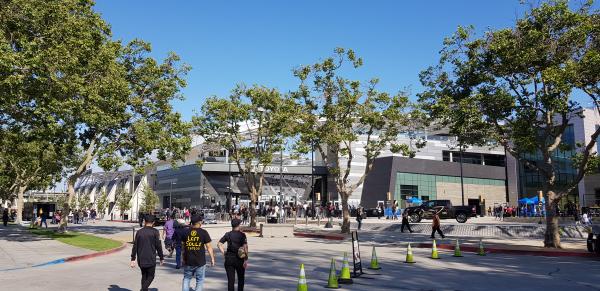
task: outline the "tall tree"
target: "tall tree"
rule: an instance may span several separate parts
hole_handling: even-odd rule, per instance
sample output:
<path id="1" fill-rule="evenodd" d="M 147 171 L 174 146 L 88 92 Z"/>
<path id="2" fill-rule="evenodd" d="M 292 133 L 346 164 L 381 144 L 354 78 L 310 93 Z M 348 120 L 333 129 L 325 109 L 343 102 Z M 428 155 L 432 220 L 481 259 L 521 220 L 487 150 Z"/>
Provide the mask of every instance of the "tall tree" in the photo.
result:
<path id="1" fill-rule="evenodd" d="M 265 166 L 271 164 L 274 158 L 274 153 L 283 150 L 283 145 L 286 138 L 293 136 L 296 129 L 296 119 L 300 114 L 299 108 L 293 99 L 283 95 L 275 89 L 258 86 L 247 88 L 241 85 L 234 89 L 228 98 L 222 98 L 214 97 L 207 99 L 202 108 L 202 113 L 194 118 L 195 131 L 206 139 L 207 143 L 218 145 L 225 149 L 230 150 L 230 157 L 236 164 L 250 194 L 250 227 L 256 227 L 256 206 L 264 185 Z"/>
<path id="2" fill-rule="evenodd" d="M 109 205 L 109 203 L 108 194 L 103 190 L 97 198 L 95 202 L 96 206 L 97 209 L 100 215 L 100 218 L 104 218 L 104 216 L 106 209 Z"/>
<path id="3" fill-rule="evenodd" d="M 477 133 L 465 138 L 464 143 L 480 144 L 488 139 L 499 143 L 528 168 L 538 172 L 542 180 L 542 188 L 546 203 L 546 229 L 544 243 L 546 247 L 560 247 L 560 238 L 558 228 L 557 206 L 561 198 L 576 190 L 578 184 L 584 176 L 596 163 L 595 145 L 600 133 L 600 127 L 591 132 L 587 141 L 579 141 L 574 145 L 565 144 L 565 133 L 574 118 L 584 117 L 579 101 L 588 96 L 596 110 L 600 113 L 599 67 L 600 63 L 600 17 L 597 10 L 592 10 L 592 2 L 587 2 L 574 10 L 569 8 L 568 2 L 560 0 L 546 3 L 532 9 L 516 21 L 515 27 L 489 31 L 481 37 L 474 36 L 473 29 L 460 27 L 453 36 L 445 40 L 439 63 L 421 73 L 421 81 L 428 89 L 419 96 L 431 116 L 450 126 L 452 133 L 471 132 Z M 574 158 L 577 173 L 572 180 L 558 182 L 559 162 L 555 158 L 555 152 L 570 150 L 578 152 Z M 579 93 L 580 99 L 574 98 Z"/>
<path id="4" fill-rule="evenodd" d="M 132 196 L 132 194 L 123 187 L 119 187 L 116 191 L 115 198 L 116 196 L 116 204 L 119 210 L 121 216 L 124 220 L 124 215 L 132 206 L 131 202 Z"/>
<path id="5" fill-rule="evenodd" d="M 159 198 L 155 192 L 153 191 L 151 187 L 147 186 L 146 186 L 143 192 L 143 200 L 141 205 L 140 206 L 140 211 L 141 211 L 145 213 L 153 213 L 157 206 L 159 202 Z"/>
<path id="6" fill-rule="evenodd" d="M 78 154 L 78 158 L 70 160 L 72 166 L 67 181 L 70 203 L 75 197 L 74 184 L 95 160 L 103 169 L 113 169 L 123 164 L 140 167 L 148 163 L 151 157 L 175 161 L 183 157 L 191 145 L 189 134 L 190 124 L 181 120 L 179 113 L 174 112 L 170 102 L 183 97 L 178 93 L 185 84 L 184 76 L 190 68 L 180 64 L 178 56 L 171 54 L 160 63 L 147 55 L 151 52 L 149 44 L 136 40 L 127 45 L 112 40 L 110 28 L 93 9 L 93 0 L 26 1 L 22 0 L 2 1 L 0 8 L 0 24 L 2 41 L 0 47 L 0 73 L 5 81 L 0 84 L 0 93 L 4 96 L 0 102 L 0 118 L 7 124 L 21 122 L 34 128 L 52 128 L 60 125 L 68 136 L 65 143 L 72 146 L 70 152 Z M 66 230 L 67 220 L 62 220 L 60 231 Z M 51 133 L 47 139 L 54 142 L 54 137 Z M 65 212 L 69 211 L 69 203 L 64 205 Z"/>
<path id="7" fill-rule="evenodd" d="M 31 189 L 48 187 L 60 180 L 65 166 L 63 158 L 69 156 L 64 147 L 51 141 L 43 140 L 46 134 L 39 136 L 29 131 L 9 127 L 0 128 L 0 164 L 5 165 L 3 173 L 2 173 L 6 191 L 12 192 L 11 196 L 17 198 L 17 223 L 22 222 L 22 214 L 24 203 L 24 194 L 26 190 Z M 11 179 L 7 185 L 8 179 Z"/>
<path id="8" fill-rule="evenodd" d="M 341 75 L 345 64 L 349 63 L 352 69 L 356 69 L 362 66 L 363 62 L 352 50 L 337 48 L 333 56 L 313 65 L 300 67 L 294 72 L 301 82 L 299 90 L 292 95 L 302 104 L 304 111 L 299 149 L 307 150 L 307 145 L 314 143 L 330 173 L 334 178 L 336 190 L 341 199 L 343 214 L 342 233 L 348 233 L 350 228 L 348 200 L 354 190 L 361 186 L 373 166 L 374 161 L 387 147 L 393 152 L 400 152 L 409 157 L 413 157 L 415 150 L 408 145 L 396 142 L 398 135 L 411 124 L 411 119 L 419 118 L 420 114 L 410 108 L 408 97 L 401 93 L 393 95 L 376 90 L 377 79 L 370 80 L 364 88 L 360 81 L 347 79 Z M 364 155 L 366 162 L 365 171 L 355 180 L 350 179 L 354 158 L 359 154 L 352 147 L 360 136 L 365 136 Z"/>

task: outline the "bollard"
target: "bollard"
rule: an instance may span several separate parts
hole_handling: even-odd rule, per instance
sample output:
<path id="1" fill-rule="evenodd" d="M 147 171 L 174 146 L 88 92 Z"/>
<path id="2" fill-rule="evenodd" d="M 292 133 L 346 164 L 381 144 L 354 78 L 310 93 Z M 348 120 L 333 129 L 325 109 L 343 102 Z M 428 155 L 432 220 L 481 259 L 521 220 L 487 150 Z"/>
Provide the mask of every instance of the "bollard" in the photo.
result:
<path id="1" fill-rule="evenodd" d="M 308 216 L 305 216 L 306 221 L 305 222 L 306 225 L 308 225 Z"/>
<path id="2" fill-rule="evenodd" d="M 317 223 L 318 221 L 317 225 L 320 226 L 320 216 L 317 216 Z"/>
<path id="3" fill-rule="evenodd" d="M 259 237 L 261 237 L 262 239 L 263 235 L 263 225 L 261 222 L 260 226 L 260 230 Z"/>
<path id="4" fill-rule="evenodd" d="M 133 226 L 132 229 L 132 243 L 136 242 L 135 241 L 135 226 Z"/>

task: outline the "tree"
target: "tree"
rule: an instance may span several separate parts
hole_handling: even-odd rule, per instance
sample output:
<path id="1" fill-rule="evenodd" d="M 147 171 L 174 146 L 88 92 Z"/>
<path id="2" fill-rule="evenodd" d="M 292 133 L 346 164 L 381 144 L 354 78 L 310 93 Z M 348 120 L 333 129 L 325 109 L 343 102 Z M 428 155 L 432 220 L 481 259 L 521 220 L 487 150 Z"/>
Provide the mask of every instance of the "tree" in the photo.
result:
<path id="1" fill-rule="evenodd" d="M 109 203 L 108 195 L 107 195 L 106 191 L 103 190 L 97 198 L 96 201 L 96 207 L 101 217 L 102 218 L 103 218 L 107 207 L 108 207 Z"/>
<path id="2" fill-rule="evenodd" d="M 79 194 L 77 198 L 77 207 L 80 209 L 87 208 L 90 206 L 91 202 L 89 195 L 85 194 L 81 193 L 83 194 Z"/>
<path id="3" fill-rule="evenodd" d="M 64 165 L 62 157 L 69 156 L 68 152 L 64 152 L 66 148 L 59 143 L 55 143 L 40 139 L 36 132 L 19 128 L 13 125 L 9 125 L 0 129 L 0 164 L 4 165 L 3 177 L 1 178 L 4 190 L 13 194 L 10 197 L 17 197 L 17 215 L 16 220 L 19 224 L 22 220 L 22 214 L 24 203 L 23 197 L 26 190 L 34 188 L 45 188 L 60 180 Z M 45 136 L 45 133 L 40 136 Z"/>
<path id="4" fill-rule="evenodd" d="M 375 159 L 388 147 L 393 152 L 402 152 L 405 156 L 414 157 L 414 151 L 409 145 L 397 143 L 397 137 L 401 131 L 411 124 L 411 119 L 419 118 L 418 111 L 411 110 L 408 97 L 403 94 L 392 95 L 376 91 L 377 79 L 370 80 L 365 88 L 361 88 L 361 82 L 344 78 L 341 73 L 344 64 L 349 62 L 352 68 L 356 69 L 362 66 L 363 60 L 356 56 L 354 51 L 337 48 L 334 56 L 311 66 L 303 66 L 295 70 L 295 76 L 301 80 L 299 90 L 292 95 L 302 104 L 304 110 L 301 136 L 298 148 L 302 151 L 307 151 L 307 145 L 314 143 L 335 182 L 336 191 L 341 198 L 343 213 L 342 233 L 349 233 L 350 228 L 348 200 L 353 191 L 361 185 L 371 170 Z M 365 153 L 366 165 L 364 173 L 356 180 L 349 179 L 356 153 L 351 146 L 357 141 L 360 135 L 366 137 Z"/>
<path id="5" fill-rule="evenodd" d="M 123 219 L 125 212 L 127 212 L 132 206 L 131 204 L 132 194 L 123 187 L 119 187 L 116 192 L 116 203 L 119 210 Z"/>
<path id="6" fill-rule="evenodd" d="M 60 126 L 66 135 L 64 143 L 70 146 L 69 153 L 77 154 L 77 158 L 69 159 L 67 186 L 71 203 L 75 196 L 74 184 L 95 160 L 104 170 L 110 170 L 126 163 L 138 169 L 149 163 L 153 157 L 175 161 L 184 157 L 191 145 L 189 124 L 181 120 L 180 114 L 174 111 L 170 102 L 182 98 L 179 92 L 185 84 L 184 76 L 190 68 L 179 63 L 179 57 L 174 54 L 168 56 L 160 63 L 147 55 L 151 52 L 150 44 L 136 40 L 127 45 L 112 40 L 110 28 L 93 9 L 93 1 L 84 0 L 36 1 L 13 0 L 4 2 L 0 9 L 1 44 L 0 49 L 0 75 L 10 77 L 0 85 L 0 92 L 4 96 L 0 102 L 0 119 L 8 124 L 20 122 L 33 128 L 54 128 Z M 62 220 L 59 230 L 66 231 L 67 220 Z M 55 142 L 54 134 L 47 134 L 46 139 Z M 69 202 L 63 208 L 69 212 Z"/>
<path id="7" fill-rule="evenodd" d="M 588 141 L 578 141 L 574 146 L 564 142 L 565 133 L 574 117 L 583 117 L 582 107 L 574 96 L 578 94 L 589 97 L 599 113 L 600 47 L 600 15 L 591 9 L 592 2 L 585 3 L 575 10 L 570 10 L 567 0 L 544 3 L 528 12 L 511 28 L 489 31 L 483 37 L 475 38 L 472 28 L 460 28 L 453 36 L 445 40 L 439 63 L 421 73 L 421 81 L 428 89 L 419 96 L 430 115 L 451 128 L 451 133 L 456 134 L 467 132 L 476 133 L 462 138 L 464 143 L 480 144 L 490 140 L 500 144 L 526 167 L 539 173 L 542 178 L 542 189 L 546 202 L 546 228 L 544 242 L 545 247 L 560 248 L 560 240 L 556 208 L 561 198 L 574 191 L 584 175 L 597 165 L 595 150 L 596 141 L 600 134 L 600 128 L 593 130 Z M 572 180 L 565 183 L 558 183 L 559 163 L 555 158 L 556 151 L 576 150 L 574 160 L 577 173 Z"/>
<path id="8" fill-rule="evenodd" d="M 207 99 L 202 108 L 202 112 L 194 118 L 193 122 L 197 133 L 205 138 L 207 143 L 217 145 L 230 150 L 230 156 L 236 164 L 250 194 L 250 227 L 256 227 L 256 205 L 262 192 L 266 165 L 272 163 L 275 151 L 283 151 L 284 140 L 294 134 L 296 119 L 300 114 L 299 107 L 292 99 L 283 95 L 278 90 L 255 85 L 249 88 L 239 84 L 228 98 L 220 98 L 214 97 Z"/>
<path id="9" fill-rule="evenodd" d="M 148 186 L 146 186 L 143 192 L 144 197 L 141 205 L 140 206 L 140 211 L 141 211 L 145 213 L 153 213 L 157 206 L 159 202 L 159 198 L 156 193 L 152 190 L 152 188 Z"/>

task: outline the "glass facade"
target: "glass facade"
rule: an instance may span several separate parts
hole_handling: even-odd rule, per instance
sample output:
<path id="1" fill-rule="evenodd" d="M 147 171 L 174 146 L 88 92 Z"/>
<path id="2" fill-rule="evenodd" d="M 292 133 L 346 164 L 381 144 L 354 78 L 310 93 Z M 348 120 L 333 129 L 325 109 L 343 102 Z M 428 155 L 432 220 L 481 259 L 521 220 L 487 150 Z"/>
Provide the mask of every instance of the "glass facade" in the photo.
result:
<path id="1" fill-rule="evenodd" d="M 410 173 L 398 172 L 396 173 L 395 194 L 395 200 L 405 200 L 407 196 L 418 197 L 424 200 L 432 200 L 437 199 L 437 182 L 452 183 L 460 183 L 460 178 L 461 177 Z M 468 185 L 480 185 L 501 186 L 505 186 L 505 181 L 500 179 L 492 179 L 472 178 L 464 177 L 463 180 L 465 187 Z"/>
<path id="2" fill-rule="evenodd" d="M 567 147 L 558 147 L 565 150 L 556 149 L 553 153 L 553 158 L 554 164 L 557 170 L 557 183 L 559 186 L 571 183 L 576 175 L 576 170 L 573 166 L 572 158 L 575 154 L 575 138 L 573 125 L 569 125 L 565 130 L 563 137 L 562 144 Z M 537 196 L 538 191 L 542 190 L 542 185 L 543 177 L 534 169 L 526 167 L 521 163 L 519 163 L 519 198 Z M 534 164 L 542 160 L 541 154 L 539 152 L 525 155 L 525 158 Z M 574 201 L 578 201 L 577 193 L 570 193 L 568 200 Z M 566 198 L 562 201 L 565 202 Z"/>

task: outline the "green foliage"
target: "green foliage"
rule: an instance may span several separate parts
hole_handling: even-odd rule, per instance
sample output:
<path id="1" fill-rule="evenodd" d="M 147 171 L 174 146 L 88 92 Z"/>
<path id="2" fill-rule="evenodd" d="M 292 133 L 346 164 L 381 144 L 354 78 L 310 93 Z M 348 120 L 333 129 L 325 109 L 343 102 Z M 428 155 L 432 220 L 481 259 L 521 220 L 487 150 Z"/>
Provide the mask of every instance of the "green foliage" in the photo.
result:
<path id="1" fill-rule="evenodd" d="M 89 195 L 83 194 L 79 194 L 77 198 L 77 207 L 80 209 L 85 209 L 90 207 L 91 201 Z"/>
<path id="2" fill-rule="evenodd" d="M 556 180 L 558 173 L 558 161 L 554 161 L 554 152 L 568 148 L 563 141 L 563 136 L 573 118 L 583 117 L 582 106 L 572 97 L 578 92 L 584 92 L 599 113 L 600 82 L 599 65 L 600 15 L 597 10 L 591 10 L 591 2 L 586 3 L 574 10 L 570 9 L 567 1 L 560 0 L 544 3 L 530 11 L 517 21 L 514 27 L 488 32 L 480 38 L 473 37 L 473 29 L 461 28 L 451 37 L 445 40 L 439 63 L 421 73 L 421 83 L 429 89 L 418 96 L 431 117 L 450 127 L 451 133 L 459 137 L 461 144 L 484 144 L 492 139 L 505 146 L 506 150 L 529 167 L 538 171 L 543 178 L 544 189 L 547 196 L 549 218 L 553 217 L 556 203 L 565 195 L 574 189 L 588 170 L 600 129 L 588 137 L 590 141 L 575 148 L 581 154 L 577 158 L 578 174 L 570 185 L 557 185 Z M 558 246 L 558 235 L 547 233 L 546 246 Z"/>
<path id="3" fill-rule="evenodd" d="M 153 191 L 151 187 L 147 186 L 144 190 L 143 193 L 143 200 L 141 205 L 140 206 L 140 211 L 144 212 L 145 213 L 153 213 L 153 212 L 156 208 L 159 202 L 159 198 L 157 194 Z"/>
<path id="4" fill-rule="evenodd" d="M 422 142 L 415 143 L 413 147 L 398 143 L 398 135 L 402 132 L 414 132 L 423 114 L 411 107 L 408 97 L 402 92 L 395 95 L 377 91 L 378 79 L 373 79 L 363 85 L 360 81 L 345 78 L 342 74 L 347 63 L 353 70 L 362 66 L 363 60 L 355 55 L 354 51 L 336 48 L 335 55 L 315 64 L 298 68 L 294 72 L 301 82 L 299 89 L 292 94 L 303 107 L 301 134 L 297 148 L 301 151 L 307 151 L 313 142 L 321 154 L 322 160 L 327 164 L 329 171 L 335 178 L 336 187 L 342 199 L 342 204 L 345 212 L 343 230 L 347 232 L 349 228 L 347 201 L 352 192 L 361 185 L 372 167 L 374 160 L 387 148 L 411 158 L 418 148 L 423 146 Z M 352 149 L 352 144 L 358 141 L 359 136 L 366 137 L 365 151 L 364 155 L 367 161 L 366 171 L 358 181 L 350 181 L 351 164 L 356 154 Z"/>
<path id="5" fill-rule="evenodd" d="M 138 170 L 150 162 L 150 155 L 155 153 L 158 158 L 176 161 L 187 153 L 191 145 L 190 124 L 181 120 L 181 115 L 173 110 L 171 102 L 182 98 L 180 91 L 186 84 L 184 78 L 190 67 L 181 64 L 178 55 L 169 54 L 161 63 L 148 55 L 152 52 L 149 44 L 137 39 L 125 45 L 112 39 L 110 28 L 93 9 L 94 2 L 90 0 L 13 0 L 1 2 L 0 9 L 0 76 L 4 76 L 0 86 L 0 125 L 12 135 L 7 145 L 22 144 L 28 146 L 4 159 L 20 165 L 18 169 L 11 165 L 16 171 L 31 173 L 33 164 L 23 158 L 30 157 L 34 163 L 37 158 L 44 167 L 40 169 L 44 182 L 58 173 L 68 173 L 69 202 L 74 199 L 74 183 L 90 166 L 94 159 L 104 170 L 113 169 L 123 164 L 129 164 Z M 52 164 L 38 157 L 46 153 L 56 161 Z M 60 170 L 46 169 L 55 166 Z"/>
<path id="6" fill-rule="evenodd" d="M 75 206 L 74 203 L 75 205 L 74 201 L 71 201 L 71 203 L 69 203 L 68 194 L 67 195 L 63 195 L 58 197 L 56 202 L 57 206 L 57 208 L 62 210 L 64 211 L 67 209 L 63 207 L 68 204 L 69 205 L 69 209 Z"/>
<path id="7" fill-rule="evenodd" d="M 252 206 L 257 202 L 262 190 L 264 174 L 264 165 L 268 165 L 273 161 L 275 153 L 283 150 L 286 139 L 294 135 L 297 129 L 297 118 L 301 115 L 300 108 L 293 100 L 274 89 L 256 85 L 251 87 L 238 85 L 227 98 L 212 97 L 207 99 L 202 108 L 202 112 L 193 119 L 196 133 L 204 137 L 207 143 L 230 150 L 230 157 L 238 166 L 250 193 Z M 255 210 L 251 206 L 251 225 L 255 224 Z"/>
<path id="8" fill-rule="evenodd" d="M 96 207 L 98 211 L 99 214 L 102 215 L 104 214 L 105 210 L 109 205 L 108 193 L 107 195 L 106 191 L 102 191 L 98 197 L 96 199 L 95 204 L 96 202 Z"/>
<path id="9" fill-rule="evenodd" d="M 119 209 L 121 213 L 122 216 L 124 212 L 125 212 L 129 210 L 132 206 L 131 204 L 132 194 L 123 187 L 119 187 L 116 191 L 116 204 Z"/>

